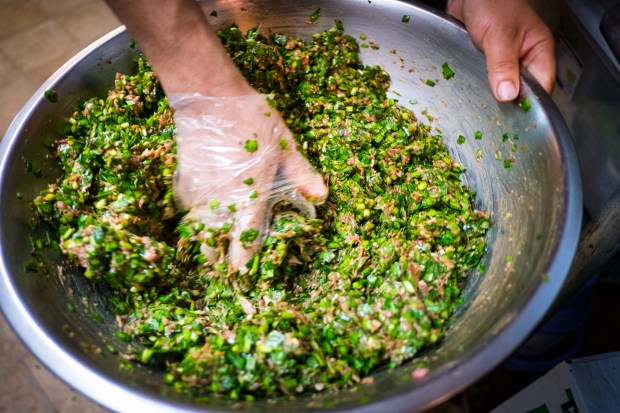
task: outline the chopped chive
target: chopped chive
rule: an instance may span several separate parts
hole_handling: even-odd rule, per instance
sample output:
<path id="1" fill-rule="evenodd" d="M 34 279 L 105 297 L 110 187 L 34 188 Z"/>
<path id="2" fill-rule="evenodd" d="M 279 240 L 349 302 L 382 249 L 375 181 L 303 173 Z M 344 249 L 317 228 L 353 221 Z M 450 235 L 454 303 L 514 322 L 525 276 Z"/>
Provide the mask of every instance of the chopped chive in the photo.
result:
<path id="1" fill-rule="evenodd" d="M 529 98 L 527 98 L 527 97 L 523 99 L 520 104 L 524 112 L 528 112 L 531 108 L 531 104 Z"/>
<path id="2" fill-rule="evenodd" d="M 312 23 L 316 22 L 320 16 L 321 14 L 321 10 L 320 8 L 316 8 L 311 14 L 309 20 Z"/>
<path id="3" fill-rule="evenodd" d="M 245 143 L 244 147 L 246 151 L 252 153 L 257 151 L 258 149 L 258 144 L 257 140 L 253 139 L 254 140 L 247 140 Z"/>
<path id="4" fill-rule="evenodd" d="M 44 92 L 44 96 L 48 101 L 52 103 L 56 103 L 58 100 L 58 94 L 56 90 L 52 89 L 49 89 Z"/>
<path id="5" fill-rule="evenodd" d="M 445 63 L 442 64 L 442 72 L 443 76 L 445 79 L 449 79 L 455 76 L 455 72 L 454 71 L 449 65 L 446 61 Z"/>

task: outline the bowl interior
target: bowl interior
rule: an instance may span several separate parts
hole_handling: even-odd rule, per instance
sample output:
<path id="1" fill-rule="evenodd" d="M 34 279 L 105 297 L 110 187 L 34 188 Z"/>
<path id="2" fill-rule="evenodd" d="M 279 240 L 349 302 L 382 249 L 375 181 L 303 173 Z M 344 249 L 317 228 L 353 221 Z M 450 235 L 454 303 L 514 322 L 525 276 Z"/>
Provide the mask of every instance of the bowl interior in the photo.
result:
<path id="1" fill-rule="evenodd" d="M 372 384 L 338 393 L 286 400 L 261 400 L 248 404 L 214 400 L 204 409 L 219 410 L 285 411 L 324 408 L 363 411 L 416 411 L 441 401 L 477 380 L 511 354 L 541 320 L 562 284 L 574 252 L 581 223 L 581 193 L 575 157 L 566 128 L 553 104 L 538 85 L 525 81 L 521 89 L 532 105 L 526 113 L 515 103 L 498 104 L 488 90 L 484 56 L 474 47 L 462 26 L 422 6 L 400 1 L 299 1 L 292 8 L 286 0 L 204 1 L 203 8 L 214 26 L 225 26 L 234 21 L 244 30 L 260 24 L 263 32 L 276 31 L 303 37 L 333 26 L 335 18 L 342 21 L 347 32 L 358 38 L 362 33 L 380 47 L 361 49 L 364 64 L 379 64 L 391 73 L 393 96 L 413 109 L 420 118 L 427 112 L 456 160 L 466 165 L 465 182 L 478 192 L 478 208 L 490 211 L 493 225 L 488 235 L 490 247 L 481 270 L 471 275 L 465 290 L 465 303 L 458 309 L 448 333 L 438 346 L 421 354 L 419 358 L 395 369 L 376 373 Z M 0 180 L 1 306 L 11 325 L 39 359 L 73 387 L 115 410 L 183 411 L 198 406 L 171 391 L 154 372 L 142 367 L 122 368 L 118 357 L 107 349 L 118 346 L 115 320 L 105 301 L 106 291 L 86 280 L 76 268 L 68 267 L 59 256 L 47 256 L 49 273 L 27 273 L 24 267 L 30 253 L 28 220 L 34 215 L 29 203 L 40 190 L 59 175 L 49 146 L 81 97 L 103 95 L 112 86 L 115 73 L 132 71 L 137 49 L 131 48 L 129 36 L 121 27 L 82 52 L 47 81 L 21 111 L 2 140 Z M 448 63 L 457 74 L 449 81 L 442 77 L 442 63 Z M 425 377 L 414 380 L 411 375 L 420 363 L 429 368 Z M 56 89 L 59 99 L 55 104 L 42 97 L 46 89 Z M 321 16 L 312 26 L 306 22 L 315 9 L 321 8 Z M 511 169 L 498 156 L 514 158 Z M 463 144 L 456 143 L 459 134 L 467 138 Z M 473 139 L 476 131 L 482 132 L 483 139 Z M 436 82 L 434 88 L 426 84 L 427 78 Z"/>

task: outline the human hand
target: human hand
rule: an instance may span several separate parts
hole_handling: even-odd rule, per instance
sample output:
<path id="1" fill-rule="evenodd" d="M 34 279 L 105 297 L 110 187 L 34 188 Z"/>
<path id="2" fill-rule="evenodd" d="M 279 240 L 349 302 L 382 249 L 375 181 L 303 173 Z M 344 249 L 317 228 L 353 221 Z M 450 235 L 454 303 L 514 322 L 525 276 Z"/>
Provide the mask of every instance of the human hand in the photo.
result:
<path id="1" fill-rule="evenodd" d="M 327 189 L 320 175 L 313 171 L 309 163 L 297 149 L 291 133 L 276 110 L 270 107 L 264 95 L 256 93 L 241 96 L 221 97 L 208 97 L 197 94 L 169 94 L 169 103 L 175 110 L 174 118 L 177 130 L 177 168 L 174 185 L 175 196 L 181 207 L 187 210 L 190 218 L 211 227 L 220 228 L 225 224 L 231 224 L 228 256 L 230 269 L 245 272 L 245 265 L 260 248 L 266 228 L 270 208 L 276 201 L 287 200 L 302 210 L 313 210 L 313 206 L 308 200 L 319 204 L 327 198 Z M 217 260 L 217 251 L 204 245 L 202 250 L 209 260 Z"/>
<path id="2" fill-rule="evenodd" d="M 519 69 L 520 65 L 532 75 L 548 93 L 552 92 L 556 74 L 556 64 L 554 54 L 554 41 L 549 29 L 526 0 L 449 0 L 447 7 L 447 12 L 464 23 L 475 45 L 486 54 L 489 85 L 497 101 L 508 101 L 516 99 L 519 92 Z"/>

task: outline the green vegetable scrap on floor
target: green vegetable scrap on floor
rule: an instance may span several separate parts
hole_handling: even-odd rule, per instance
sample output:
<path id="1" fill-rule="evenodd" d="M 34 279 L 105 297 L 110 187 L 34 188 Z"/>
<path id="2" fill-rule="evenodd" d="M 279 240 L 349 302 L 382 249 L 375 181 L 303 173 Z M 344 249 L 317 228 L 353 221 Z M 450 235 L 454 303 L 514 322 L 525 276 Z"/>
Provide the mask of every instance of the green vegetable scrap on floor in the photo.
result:
<path id="1" fill-rule="evenodd" d="M 146 58 L 139 58 L 137 74 L 118 74 L 108 97 L 87 99 L 70 118 L 67 133 L 56 142 L 56 150 L 64 175 L 33 201 L 41 220 L 54 228 L 60 249 L 70 261 L 83 267 L 85 277 L 112 287 L 120 325 L 118 338 L 130 344 L 118 350 L 130 359 L 164 372 L 168 384 L 196 396 L 215 394 L 237 399 L 326 391 L 354 385 L 379 368 L 396 366 L 414 357 L 422 349 L 440 340 L 459 300 L 463 281 L 485 254 L 485 233 L 491 224 L 486 213 L 473 209 L 474 194 L 459 181 L 464 169 L 450 158 L 441 138 L 386 93 L 391 79 L 381 67 L 362 65 L 356 41 L 337 27 L 314 35 L 308 43 L 277 33 L 264 38 L 256 29 L 244 34 L 235 25 L 218 33 L 233 60 L 258 92 L 270 94 L 300 147 L 331 188 L 329 199 L 317 209 L 316 219 L 309 219 L 283 203 L 277 206 L 261 252 L 251 260 L 244 275 L 229 273 L 225 258 L 230 226 L 217 229 L 189 221 L 173 202 L 172 179 L 176 164 L 173 113 Z M 221 251 L 220 258 L 212 263 L 200 252 L 203 242 Z M 257 234 L 244 233 L 244 242 L 251 242 Z M 253 142 L 246 142 L 247 151 L 255 150 Z"/>

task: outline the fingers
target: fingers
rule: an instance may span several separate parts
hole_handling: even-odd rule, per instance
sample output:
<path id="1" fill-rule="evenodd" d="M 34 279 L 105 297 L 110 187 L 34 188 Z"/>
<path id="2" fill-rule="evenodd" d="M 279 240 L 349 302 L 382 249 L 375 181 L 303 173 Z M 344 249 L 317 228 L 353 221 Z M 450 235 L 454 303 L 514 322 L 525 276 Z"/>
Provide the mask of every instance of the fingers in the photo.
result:
<path id="1" fill-rule="evenodd" d="M 551 33 L 546 26 L 539 29 L 543 32 L 532 37 L 539 40 L 527 48 L 528 52 L 522 61 L 523 65 L 528 71 L 549 94 L 552 92 L 556 77 L 556 65 L 554 41 Z"/>
<path id="2" fill-rule="evenodd" d="M 236 213 L 235 220 L 231 232 L 231 239 L 228 252 L 229 266 L 229 272 L 239 270 L 241 271 L 242 275 L 248 272 L 247 264 L 260 250 L 268 224 L 267 220 L 268 194 L 265 194 L 257 198 Z"/>
<path id="3" fill-rule="evenodd" d="M 289 146 L 280 165 L 280 174 L 284 181 L 297 190 L 302 195 L 311 202 L 315 204 L 319 204 L 325 201 L 328 195 L 328 189 L 323 180 L 320 174 L 313 169 L 309 162 L 293 145 Z M 293 142 L 292 137 L 288 140 Z"/>
<path id="4" fill-rule="evenodd" d="M 494 95 L 498 101 L 502 102 L 514 100 L 518 95 L 519 76 L 520 64 L 548 93 L 552 92 L 556 74 L 556 67 L 553 38 L 550 30 L 533 14 L 529 21 L 532 26 L 524 31 L 512 34 L 508 31 L 496 34 L 490 32 L 483 43 L 483 47 L 487 60 L 487 66 L 489 83 Z"/>
<path id="5" fill-rule="evenodd" d="M 485 54 L 487 62 L 488 80 L 492 91 L 496 99 L 501 102 L 511 101 L 517 98 L 519 90 L 519 50 L 515 47 L 514 40 L 511 33 L 502 32 L 500 33 L 488 32 L 484 39 L 482 47 Z"/>
<path id="6" fill-rule="evenodd" d="M 541 85 L 547 92 L 551 92 L 555 81 L 556 69 L 553 38 L 551 32 L 532 7 L 526 0 L 497 1 L 493 0 L 452 0 L 448 2 L 447 11 L 453 16 L 463 21 L 473 41 L 486 54 L 489 86 L 496 99 L 501 102 L 513 100 L 518 96 L 520 66 L 526 69 Z"/>

